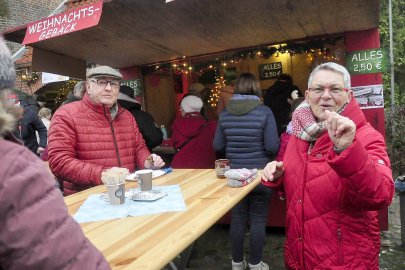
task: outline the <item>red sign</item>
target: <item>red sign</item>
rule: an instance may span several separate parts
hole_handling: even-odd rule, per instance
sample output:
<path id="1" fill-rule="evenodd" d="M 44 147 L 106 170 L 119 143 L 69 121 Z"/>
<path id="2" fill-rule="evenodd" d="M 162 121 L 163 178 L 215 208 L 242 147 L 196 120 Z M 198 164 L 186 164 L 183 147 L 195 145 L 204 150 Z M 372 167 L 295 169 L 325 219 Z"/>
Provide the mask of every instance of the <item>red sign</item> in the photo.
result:
<path id="1" fill-rule="evenodd" d="M 26 34 L 22 45 L 33 43 L 39 41 L 48 39 L 94 26 L 98 24 L 102 13 L 102 0 L 100 2 L 69 10 L 69 11 L 45 18 L 38 21 L 29 23 L 27 27 Z"/>

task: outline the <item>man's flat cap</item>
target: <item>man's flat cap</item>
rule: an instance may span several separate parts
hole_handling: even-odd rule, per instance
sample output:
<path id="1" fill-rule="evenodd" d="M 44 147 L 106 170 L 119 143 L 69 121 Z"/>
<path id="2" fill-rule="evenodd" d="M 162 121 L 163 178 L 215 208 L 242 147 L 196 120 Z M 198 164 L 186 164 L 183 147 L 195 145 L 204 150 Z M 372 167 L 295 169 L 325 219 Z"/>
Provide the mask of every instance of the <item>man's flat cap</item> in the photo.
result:
<path id="1" fill-rule="evenodd" d="M 86 78 L 96 77 L 100 77 L 102 76 L 113 77 L 118 79 L 122 79 L 122 75 L 117 70 L 112 68 L 108 66 L 98 66 L 87 70 Z"/>

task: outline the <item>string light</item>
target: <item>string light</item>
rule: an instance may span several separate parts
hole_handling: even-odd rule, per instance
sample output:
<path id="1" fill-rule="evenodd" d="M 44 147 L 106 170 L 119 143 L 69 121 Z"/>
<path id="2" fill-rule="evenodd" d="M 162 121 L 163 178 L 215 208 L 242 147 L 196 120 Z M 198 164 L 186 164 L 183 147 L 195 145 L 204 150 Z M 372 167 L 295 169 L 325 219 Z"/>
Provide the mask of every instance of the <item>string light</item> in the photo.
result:
<path id="1" fill-rule="evenodd" d="M 225 86 L 225 81 L 223 76 L 220 76 L 220 73 L 218 69 L 216 69 L 215 72 L 215 85 L 213 89 L 211 89 L 209 99 L 208 101 L 210 106 L 215 109 L 217 105 L 219 100 L 220 94 L 221 89 Z"/>

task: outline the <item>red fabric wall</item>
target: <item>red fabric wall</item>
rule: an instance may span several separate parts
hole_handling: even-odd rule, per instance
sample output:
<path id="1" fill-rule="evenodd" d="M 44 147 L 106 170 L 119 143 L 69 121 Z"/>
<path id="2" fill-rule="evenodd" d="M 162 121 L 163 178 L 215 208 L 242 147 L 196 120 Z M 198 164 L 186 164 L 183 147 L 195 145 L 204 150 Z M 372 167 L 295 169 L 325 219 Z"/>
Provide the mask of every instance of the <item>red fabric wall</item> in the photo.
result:
<path id="1" fill-rule="evenodd" d="M 345 33 L 345 42 L 346 52 L 371 49 L 380 48 L 380 38 L 379 33 L 377 28 L 369 30 Z M 378 108 L 376 109 L 364 109 L 363 112 L 366 118 L 376 130 L 378 130 L 385 138 L 385 131 L 384 108 Z M 382 84 L 382 73 L 373 73 L 371 74 L 352 75 L 351 78 L 352 86 L 362 86 L 369 85 Z M 380 221 L 381 230 L 388 230 L 388 209 L 380 211 L 379 215 Z"/>

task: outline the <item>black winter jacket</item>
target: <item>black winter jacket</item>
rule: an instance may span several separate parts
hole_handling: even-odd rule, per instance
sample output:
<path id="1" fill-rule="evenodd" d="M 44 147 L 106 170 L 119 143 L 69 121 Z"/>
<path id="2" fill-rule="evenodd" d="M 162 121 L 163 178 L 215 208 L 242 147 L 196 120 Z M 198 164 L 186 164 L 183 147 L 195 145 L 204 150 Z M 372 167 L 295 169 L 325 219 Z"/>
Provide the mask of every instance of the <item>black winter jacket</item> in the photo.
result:
<path id="1" fill-rule="evenodd" d="M 154 118 L 150 114 L 146 112 L 141 110 L 141 105 L 137 103 L 124 100 L 118 99 L 118 104 L 124 108 L 131 112 L 135 119 L 139 129 L 145 141 L 145 143 L 149 150 L 161 144 L 163 138 L 163 134 L 161 130 L 155 123 Z"/>

